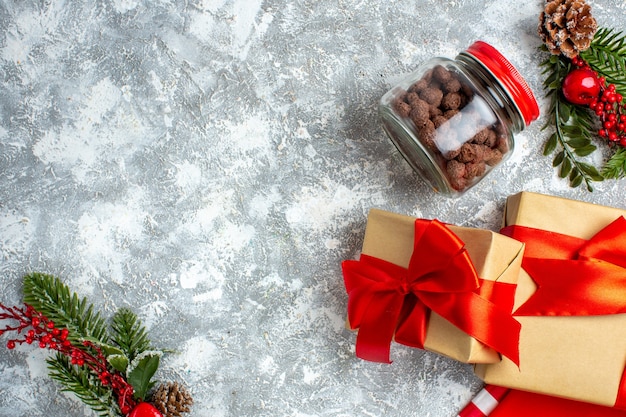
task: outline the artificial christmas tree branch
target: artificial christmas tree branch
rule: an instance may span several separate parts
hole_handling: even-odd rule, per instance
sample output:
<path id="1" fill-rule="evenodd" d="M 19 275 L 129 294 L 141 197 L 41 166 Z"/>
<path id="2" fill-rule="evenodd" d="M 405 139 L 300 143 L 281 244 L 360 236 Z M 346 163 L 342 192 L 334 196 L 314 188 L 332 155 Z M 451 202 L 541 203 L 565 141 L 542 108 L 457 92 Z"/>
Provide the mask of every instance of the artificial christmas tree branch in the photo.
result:
<path id="1" fill-rule="evenodd" d="M 152 379 L 158 368 L 163 351 L 152 348 L 145 329 L 135 314 L 130 309 L 122 308 L 114 315 L 110 330 L 103 318 L 85 298 L 81 299 L 57 278 L 47 274 L 33 273 L 24 277 L 24 307 L 8 307 L 0 302 L 0 321 L 10 321 L 0 331 L 0 335 L 16 332 L 17 336 L 7 342 L 7 348 L 14 349 L 17 345 L 28 344 L 55 351 L 55 355 L 47 360 L 50 377 L 60 383 L 63 391 L 72 392 L 101 417 L 178 417 L 180 412 L 188 411 L 193 401 L 189 395 L 181 396 L 179 390 L 171 390 L 172 397 L 165 400 L 170 390 L 160 391 L 159 404 L 167 404 L 166 408 L 158 409 L 146 400 L 150 390 L 157 384 Z"/>
<path id="2" fill-rule="evenodd" d="M 543 85 L 550 100 L 548 119 L 544 128 L 552 127 L 554 131 L 547 140 L 543 151 L 544 155 L 554 154 L 553 166 L 558 168 L 558 175 L 569 180 L 570 186 L 577 187 L 584 184 L 589 191 L 593 191 L 592 182 L 625 177 L 626 171 L 626 111 L 623 100 L 626 95 L 626 38 L 619 32 L 605 28 L 598 29 L 595 19 L 591 15 L 591 7 L 583 0 L 553 0 L 548 2 L 540 16 L 538 32 L 544 43 L 541 48 L 552 55 L 541 64 L 546 78 Z M 600 170 L 581 159 L 593 153 L 597 148 L 593 141 L 604 138 L 612 153 Z"/>

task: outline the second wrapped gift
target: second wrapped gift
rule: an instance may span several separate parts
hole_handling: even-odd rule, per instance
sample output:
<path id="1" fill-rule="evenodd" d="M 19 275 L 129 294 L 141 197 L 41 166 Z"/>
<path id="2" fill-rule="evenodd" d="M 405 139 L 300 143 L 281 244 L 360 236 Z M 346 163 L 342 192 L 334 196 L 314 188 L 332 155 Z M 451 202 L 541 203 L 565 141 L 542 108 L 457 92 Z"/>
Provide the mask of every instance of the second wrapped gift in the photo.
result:
<path id="1" fill-rule="evenodd" d="M 510 197 L 507 201 L 504 233 L 526 243 L 522 274 L 518 282 L 514 315 L 522 325 L 520 337 L 518 364 L 505 358 L 499 364 L 477 365 L 475 373 L 488 383 L 613 407 L 626 409 L 626 222 L 623 210 L 533 193 L 524 192 Z"/>
<path id="2" fill-rule="evenodd" d="M 351 328 L 357 330 L 356 355 L 367 360 L 389 363 L 391 340 L 408 346 L 427 349 L 466 363 L 492 363 L 500 361 L 500 353 L 517 363 L 519 324 L 511 315 L 516 283 L 520 271 L 524 245 L 519 242 L 491 231 L 446 225 L 436 220 L 424 220 L 373 209 L 369 213 L 360 260 L 344 261 L 342 265 L 346 289 L 348 293 L 348 321 Z"/>

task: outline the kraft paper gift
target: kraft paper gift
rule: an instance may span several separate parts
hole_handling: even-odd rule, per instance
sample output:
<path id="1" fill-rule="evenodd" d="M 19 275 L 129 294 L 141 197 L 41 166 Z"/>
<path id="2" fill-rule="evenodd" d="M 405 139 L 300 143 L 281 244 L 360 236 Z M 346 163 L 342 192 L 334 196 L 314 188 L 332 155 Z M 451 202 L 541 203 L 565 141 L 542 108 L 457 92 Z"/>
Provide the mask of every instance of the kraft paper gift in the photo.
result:
<path id="1" fill-rule="evenodd" d="M 353 329 L 357 329 L 356 354 L 363 359 L 389 363 L 390 341 L 435 352 L 466 363 L 491 363 L 500 361 L 500 354 L 507 355 L 516 361 L 519 323 L 510 317 L 516 281 L 520 271 L 524 245 L 519 242 L 491 231 L 446 225 L 435 220 L 418 219 L 375 209 L 369 212 L 360 260 L 343 261 L 344 279 L 348 293 L 348 325 Z"/>
<path id="2" fill-rule="evenodd" d="M 617 408 L 625 409 L 626 319 L 626 245 L 626 211 L 567 199 L 527 192 L 523 192 L 507 198 L 503 232 L 526 243 L 525 253 L 515 298 L 514 315 L 522 326 L 519 341 L 519 366 L 506 358 L 496 364 L 475 366 L 475 373 L 487 383 Z"/>

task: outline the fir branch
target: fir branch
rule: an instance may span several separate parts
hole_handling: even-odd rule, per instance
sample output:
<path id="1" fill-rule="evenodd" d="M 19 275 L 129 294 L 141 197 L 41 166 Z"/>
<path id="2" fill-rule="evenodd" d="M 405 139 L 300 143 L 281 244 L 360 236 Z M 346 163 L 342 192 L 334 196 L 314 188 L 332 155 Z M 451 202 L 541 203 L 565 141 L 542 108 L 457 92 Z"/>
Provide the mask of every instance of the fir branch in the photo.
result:
<path id="1" fill-rule="evenodd" d="M 112 337 L 113 341 L 124 353 L 127 357 L 129 361 L 133 361 L 136 356 L 151 348 L 147 333 L 145 328 L 134 312 L 127 308 L 120 308 L 115 314 L 112 319 L 112 323 L 111 327 L 114 333 Z"/>
<path id="2" fill-rule="evenodd" d="M 595 71 L 605 77 L 607 84 L 614 84 L 619 93 L 626 96 L 626 38 L 623 34 L 612 29 L 600 28 L 596 33 L 589 48 L 581 53 L 580 55 L 590 66 Z"/>
<path id="3" fill-rule="evenodd" d="M 613 154 L 605 164 L 602 169 L 602 174 L 605 178 L 614 179 L 618 179 L 622 178 L 626 176 L 626 148 L 620 147 Z"/>
<path id="4" fill-rule="evenodd" d="M 605 78 L 607 84 L 614 84 L 618 93 L 626 97 L 626 38 L 621 31 L 616 31 L 612 29 L 600 28 L 596 34 L 589 49 L 581 53 L 581 57 L 589 64 L 592 69 Z M 605 163 L 600 173 L 606 178 L 611 179 L 618 179 L 626 176 L 626 150 L 620 146 Z"/>
<path id="5" fill-rule="evenodd" d="M 85 298 L 81 299 L 57 278 L 47 274 L 33 273 L 24 277 L 24 301 L 27 306 L 25 310 L 3 308 L 9 312 L 5 316 L 33 327 L 23 338 L 11 339 L 7 345 L 10 350 L 17 344 L 39 342 L 39 347 L 57 350 L 57 356 L 47 359 L 50 377 L 61 384 L 63 391 L 71 392 L 102 417 L 120 417 L 129 413 L 137 404 L 135 400 L 143 401 L 156 382 L 151 381 L 158 368 L 162 351 L 152 350 L 145 328 L 135 314 L 130 309 L 122 308 L 114 316 L 111 328 L 113 336 L 108 334 L 109 329 L 101 316 Z M 20 333 L 23 327 L 6 327 L 3 331 L 14 330 Z"/>
<path id="6" fill-rule="evenodd" d="M 64 392 L 72 392 L 83 402 L 101 417 L 120 417 L 121 413 L 113 397 L 110 389 L 102 385 L 101 381 L 87 370 L 83 368 L 72 365 L 69 358 L 63 354 L 57 353 L 54 357 L 47 359 L 49 375 L 52 379 L 60 383 Z"/>
<path id="7" fill-rule="evenodd" d="M 70 332 L 70 342 L 79 344 L 83 339 L 95 339 L 106 345 L 109 341 L 106 322 L 94 308 L 88 303 L 86 297 L 80 301 L 76 293 L 71 294 L 69 288 L 57 278 L 47 274 L 37 273 L 32 273 L 24 277 L 24 302 L 33 307 L 55 323 L 59 327 L 66 327 Z"/>
<path id="8" fill-rule="evenodd" d="M 549 118 L 543 128 L 553 127 L 554 131 L 544 146 L 543 154 L 548 155 L 557 152 L 553 160 L 553 166 L 559 168 L 559 176 L 563 178 L 568 177 L 571 187 L 578 187 L 584 182 L 588 191 L 593 191 L 592 182 L 604 180 L 595 167 L 579 160 L 578 157 L 584 157 L 594 152 L 597 148 L 592 142 L 592 132 L 593 123 L 592 114 L 586 109 L 572 104 L 566 101 L 561 92 L 562 81 L 571 69 L 571 62 L 562 56 L 552 55 L 542 63 L 543 73 L 547 75 L 543 85 L 547 92 L 546 96 L 550 98 Z"/>

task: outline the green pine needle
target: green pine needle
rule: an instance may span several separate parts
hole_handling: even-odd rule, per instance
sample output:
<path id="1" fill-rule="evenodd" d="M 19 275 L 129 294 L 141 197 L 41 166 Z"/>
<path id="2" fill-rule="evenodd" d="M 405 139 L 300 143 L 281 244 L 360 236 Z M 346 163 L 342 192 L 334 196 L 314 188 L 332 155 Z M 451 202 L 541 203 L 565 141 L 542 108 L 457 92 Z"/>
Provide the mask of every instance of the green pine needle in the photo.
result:
<path id="1" fill-rule="evenodd" d="M 614 179 L 618 179 L 622 178 L 626 176 L 626 148 L 618 148 L 605 164 L 602 170 L 602 175 L 606 178 Z"/>
<path id="2" fill-rule="evenodd" d="M 95 339 L 104 344 L 109 343 L 109 339 L 106 322 L 88 301 L 84 297 L 81 301 L 75 293 L 71 294 L 68 287 L 57 278 L 48 274 L 32 273 L 24 277 L 24 302 L 30 305 L 49 319 L 53 321 L 58 328 L 67 328 L 70 332 L 69 340 L 74 344 L 79 344 L 82 339 Z"/>
<path id="3" fill-rule="evenodd" d="M 51 275 L 39 273 L 32 273 L 24 277 L 24 302 L 54 322 L 57 328 L 67 328 L 69 332 L 68 339 L 73 345 L 82 349 L 82 340 L 91 340 L 105 345 L 109 338 L 105 321 L 92 305 L 88 304 L 86 298 L 79 299 L 76 293 L 71 293 L 68 287 L 57 278 Z M 78 367 L 71 364 L 70 358 L 62 354 L 58 353 L 47 360 L 50 377 L 61 384 L 63 391 L 72 392 L 82 401 L 102 417 L 121 417 L 110 387 L 104 387 L 95 374 L 85 367 Z"/>
<path id="4" fill-rule="evenodd" d="M 626 38 L 622 33 L 612 29 L 600 28 L 596 33 L 590 47 L 579 55 L 588 63 L 593 70 L 604 76 L 608 84 L 615 84 L 617 91 L 624 96 L 626 92 Z"/>
<path id="5" fill-rule="evenodd" d="M 130 362 L 134 360 L 136 356 L 151 348 L 147 333 L 141 322 L 137 317 L 134 312 L 127 308 L 120 308 L 115 314 L 112 319 L 112 323 L 111 327 L 114 333 L 112 337 L 114 342 L 125 354 Z"/>
<path id="6" fill-rule="evenodd" d="M 109 388 L 103 386 L 97 377 L 84 368 L 72 365 L 69 358 L 63 354 L 57 353 L 55 356 L 47 360 L 50 377 L 61 384 L 64 392 L 73 392 L 81 401 L 87 405 L 101 417 L 120 417 L 121 413 L 115 401 Z"/>

